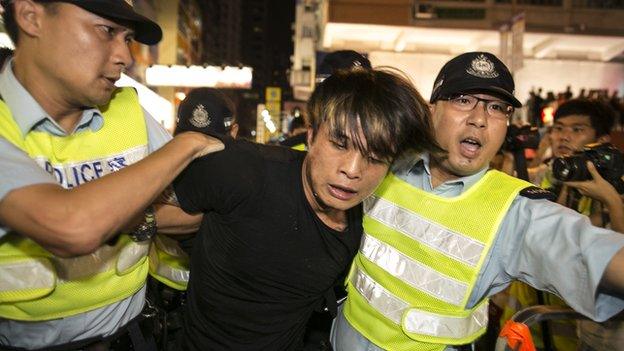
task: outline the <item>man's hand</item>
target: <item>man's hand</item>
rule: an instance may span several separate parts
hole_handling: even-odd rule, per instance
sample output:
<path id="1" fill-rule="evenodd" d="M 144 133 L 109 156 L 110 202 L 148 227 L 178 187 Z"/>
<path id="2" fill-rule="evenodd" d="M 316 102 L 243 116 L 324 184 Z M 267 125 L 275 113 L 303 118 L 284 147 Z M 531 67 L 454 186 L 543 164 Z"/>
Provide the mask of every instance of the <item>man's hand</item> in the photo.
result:
<path id="1" fill-rule="evenodd" d="M 220 151 L 224 149 L 224 144 L 218 139 L 207 135 L 202 133 L 190 131 L 179 134 L 171 141 L 181 140 L 179 141 L 189 142 L 194 144 L 196 152 L 194 156 L 195 159 L 201 157 L 214 152 Z"/>
<path id="2" fill-rule="evenodd" d="M 577 189 L 583 195 L 606 204 L 609 204 L 617 202 L 621 202 L 619 195 L 613 186 L 601 176 L 593 164 L 589 160 L 587 163 L 587 167 L 593 179 L 586 181 L 581 181 L 565 182 L 564 184 Z"/>
<path id="3" fill-rule="evenodd" d="M 615 188 L 600 175 L 594 165 L 588 161 L 587 166 L 588 169 L 593 178 L 592 180 L 579 182 L 565 182 L 564 184 L 577 189 L 584 195 L 601 202 L 605 205 L 608 211 L 611 224 L 611 229 L 624 234 L 624 205 L 621 197 L 617 192 Z"/>

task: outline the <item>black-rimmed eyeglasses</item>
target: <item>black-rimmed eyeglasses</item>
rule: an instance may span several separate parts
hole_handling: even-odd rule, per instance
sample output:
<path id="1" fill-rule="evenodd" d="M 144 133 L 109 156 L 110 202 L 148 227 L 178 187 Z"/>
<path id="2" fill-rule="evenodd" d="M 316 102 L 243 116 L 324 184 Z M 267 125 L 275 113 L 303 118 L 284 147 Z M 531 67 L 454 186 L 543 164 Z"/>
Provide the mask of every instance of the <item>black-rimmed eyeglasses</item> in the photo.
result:
<path id="1" fill-rule="evenodd" d="M 451 106 L 460 111 L 467 112 L 472 111 L 481 100 L 484 104 L 484 108 L 489 116 L 496 118 L 509 119 L 513 114 L 515 109 L 512 105 L 500 100 L 488 99 L 484 99 L 468 94 L 459 94 L 457 95 L 453 95 L 442 99 L 450 102 Z"/>

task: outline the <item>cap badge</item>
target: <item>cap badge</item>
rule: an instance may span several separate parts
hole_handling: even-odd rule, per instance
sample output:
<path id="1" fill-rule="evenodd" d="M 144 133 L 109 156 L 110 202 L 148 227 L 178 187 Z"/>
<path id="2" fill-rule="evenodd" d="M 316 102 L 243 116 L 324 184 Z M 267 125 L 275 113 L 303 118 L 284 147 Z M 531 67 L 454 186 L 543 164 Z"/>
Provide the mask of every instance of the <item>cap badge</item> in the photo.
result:
<path id="1" fill-rule="evenodd" d="M 204 106 L 202 104 L 198 104 L 195 108 L 192 113 L 192 118 L 189 120 L 192 125 L 198 128 L 202 128 L 206 127 L 210 125 L 211 121 L 210 117 Z"/>
<path id="2" fill-rule="evenodd" d="M 485 56 L 485 55 L 481 54 L 474 59 L 473 58 L 469 68 L 465 71 L 469 74 L 481 78 L 495 78 L 499 76 L 499 73 L 495 71 L 494 63 L 490 60 Z"/>

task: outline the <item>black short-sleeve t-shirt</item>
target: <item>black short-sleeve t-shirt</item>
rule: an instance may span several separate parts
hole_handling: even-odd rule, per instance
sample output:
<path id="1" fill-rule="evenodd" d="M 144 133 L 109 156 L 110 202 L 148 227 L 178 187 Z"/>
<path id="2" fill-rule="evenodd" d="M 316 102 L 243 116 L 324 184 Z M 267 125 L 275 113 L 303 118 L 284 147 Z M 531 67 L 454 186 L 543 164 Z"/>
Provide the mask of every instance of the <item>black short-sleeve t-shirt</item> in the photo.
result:
<path id="1" fill-rule="evenodd" d="M 337 284 L 349 267 L 358 247 L 362 233 L 362 206 L 347 211 L 348 227 L 343 233 L 332 230 L 317 217 L 304 195 L 301 171 L 305 153 L 281 147 L 256 144 L 250 142 L 225 139 L 225 150 L 207 156 L 192 163 L 173 183 L 182 208 L 189 213 L 205 212 L 191 255 L 191 270 L 184 324 L 184 342 L 189 350 L 291 350 L 301 348 L 305 326 L 313 310 L 324 303 L 324 294 Z"/>

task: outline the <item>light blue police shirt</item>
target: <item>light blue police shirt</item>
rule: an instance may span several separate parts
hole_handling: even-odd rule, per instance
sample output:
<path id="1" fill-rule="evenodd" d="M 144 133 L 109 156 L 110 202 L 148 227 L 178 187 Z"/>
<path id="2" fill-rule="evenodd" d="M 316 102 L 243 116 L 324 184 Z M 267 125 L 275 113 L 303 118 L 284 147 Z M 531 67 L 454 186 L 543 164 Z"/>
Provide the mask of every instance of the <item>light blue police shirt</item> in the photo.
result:
<path id="1" fill-rule="evenodd" d="M 39 348 L 71 342 L 97 336 L 107 336 L 112 334 L 139 314 L 143 307 L 145 299 L 145 286 L 132 296 L 113 304 L 84 313 L 65 318 L 40 322 L 25 322 L 0 319 L 0 345 L 28 348 Z M 70 133 L 66 133 L 41 107 L 15 77 L 12 68 L 12 61 L 8 61 L 0 73 L 0 95 L 11 111 L 17 123 L 24 135 L 33 130 L 42 131 L 59 136 L 74 134 L 90 129 L 96 131 L 103 127 L 104 121 L 102 114 L 97 108 L 88 109 L 84 111 L 80 120 L 75 129 Z M 30 185 L 44 183 L 57 183 L 55 178 L 44 170 L 24 152 L 3 138 L 0 138 L 0 200 L 11 190 Z M 143 109 L 147 127 L 149 152 L 153 152 L 171 139 L 170 134 Z M 9 230 L 0 223 L 0 238 Z"/>
<path id="2" fill-rule="evenodd" d="M 606 267 L 613 257 L 624 245 L 624 235 L 591 225 L 587 217 L 565 207 L 546 200 L 536 200 L 517 195 L 499 228 L 492 247 L 478 276 L 475 287 L 466 306 L 471 309 L 484 299 L 503 290 L 514 280 L 520 280 L 536 288 L 562 296 L 570 307 L 597 321 L 604 321 L 624 309 L 624 301 L 598 291 L 599 284 Z M 459 196 L 482 178 L 487 171 L 487 167 L 473 175 L 452 180 L 433 188 L 429 166 L 429 154 L 417 155 L 407 155 L 394 163 L 392 169 L 395 175 L 413 186 L 442 197 L 449 198 Z M 332 330 L 332 342 L 344 351 L 379 350 L 375 346 L 349 324 L 341 313 L 334 323 Z M 451 345 L 445 351 L 456 350 Z"/>
<path id="3" fill-rule="evenodd" d="M 604 321 L 624 309 L 624 301 L 620 299 L 598 291 L 599 283 L 608 264 L 616 253 L 624 246 L 624 235 L 607 229 L 592 226 L 587 217 L 565 207 L 544 199 L 532 199 L 522 196 L 516 196 L 499 229 L 496 238 L 477 279 L 476 285 L 469 299 L 467 308 L 471 308 L 484 299 L 504 289 L 514 280 L 520 280 L 538 289 L 550 292 L 562 297 L 570 307 L 597 321 Z M 392 169 L 397 176 L 414 186 L 441 197 L 451 198 L 461 194 L 472 186 L 486 174 L 487 168 L 480 171 L 473 175 L 445 182 L 434 189 L 431 183 L 428 154 L 419 158 L 401 159 Z"/>

